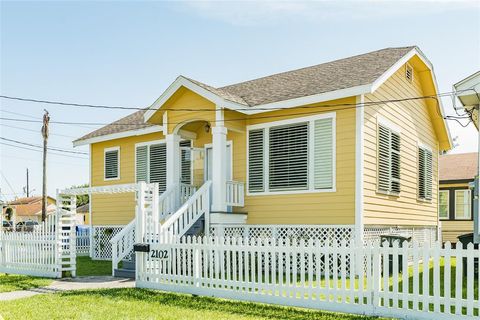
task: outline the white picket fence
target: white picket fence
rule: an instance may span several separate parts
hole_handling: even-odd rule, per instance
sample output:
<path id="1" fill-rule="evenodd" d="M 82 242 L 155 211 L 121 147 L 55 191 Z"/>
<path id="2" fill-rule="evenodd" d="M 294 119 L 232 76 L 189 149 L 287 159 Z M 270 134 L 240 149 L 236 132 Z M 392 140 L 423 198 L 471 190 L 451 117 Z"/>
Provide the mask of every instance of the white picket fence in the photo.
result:
<path id="1" fill-rule="evenodd" d="M 164 243 L 151 243 L 148 253 L 137 252 L 137 287 L 147 288 L 276 304 L 408 319 L 467 319 L 479 316 L 480 302 L 479 275 L 474 273 L 474 260 L 480 259 L 480 253 L 471 245 L 466 249 L 452 249 L 448 243 L 445 249 L 440 244 L 420 246 L 416 243 L 399 248 L 396 242 L 392 248 L 375 243 L 359 247 L 352 242 L 333 243 L 327 244 L 312 240 L 306 242 L 302 240 L 292 242 L 278 239 L 244 239 L 209 237 L 197 238 L 183 237 Z M 462 258 L 466 258 L 466 275 L 463 274 Z M 389 258 L 393 263 L 390 271 Z"/>
<path id="2" fill-rule="evenodd" d="M 90 230 L 88 229 L 81 229 L 76 232 L 76 252 L 77 256 L 89 256 L 90 254 Z"/>
<path id="3" fill-rule="evenodd" d="M 57 259 L 58 238 L 56 235 L 56 215 L 51 215 L 47 217 L 46 221 L 37 226 L 31 231 L 24 231 L 0 230 L 0 272 L 4 273 L 21 274 L 46 277 L 61 277 L 59 265 Z"/>

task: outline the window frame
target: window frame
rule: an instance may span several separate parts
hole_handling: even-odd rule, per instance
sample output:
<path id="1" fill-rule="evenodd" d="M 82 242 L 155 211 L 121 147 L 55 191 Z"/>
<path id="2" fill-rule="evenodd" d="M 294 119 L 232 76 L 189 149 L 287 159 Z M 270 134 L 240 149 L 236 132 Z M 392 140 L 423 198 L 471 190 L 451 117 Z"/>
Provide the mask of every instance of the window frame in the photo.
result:
<path id="1" fill-rule="evenodd" d="M 430 203 L 433 201 L 434 183 L 434 172 L 433 168 L 434 160 L 434 154 L 432 148 L 426 144 L 422 143 L 423 142 L 418 142 L 417 145 L 417 200 L 421 202 L 425 202 Z M 432 168 L 431 172 L 432 188 L 431 192 L 432 194 L 432 199 L 422 198 L 420 196 L 420 168 L 419 163 L 420 159 L 418 158 L 419 156 L 419 150 L 422 149 L 425 151 L 429 152 L 432 156 Z"/>
<path id="2" fill-rule="evenodd" d="M 115 147 L 104 148 L 104 181 L 110 181 L 119 180 L 121 179 L 120 168 L 121 155 L 120 152 L 120 146 L 113 146 Z M 111 152 L 112 151 L 116 151 L 118 160 L 117 161 L 117 177 L 109 178 L 106 177 L 106 160 L 107 162 L 106 156 L 107 152 Z"/>
<path id="3" fill-rule="evenodd" d="M 246 174 L 247 196 L 277 195 L 290 194 L 304 194 L 315 193 L 336 192 L 336 124 L 336 112 L 329 112 L 316 115 L 269 122 L 247 126 L 246 131 L 246 163 L 247 169 Z M 269 129 L 273 127 L 296 124 L 304 122 L 308 122 L 308 137 L 307 172 L 308 188 L 303 190 L 293 190 L 269 191 L 269 185 Z M 314 142 L 314 121 L 322 119 L 332 119 L 332 187 L 328 189 L 314 189 Z M 264 174 L 263 178 L 264 186 L 264 191 L 260 192 L 250 192 L 249 187 L 249 131 L 259 129 L 264 129 L 264 139 L 263 150 L 264 154 L 263 163 Z"/>
<path id="4" fill-rule="evenodd" d="M 457 221 L 471 221 L 472 219 L 472 199 L 471 194 L 472 194 L 470 189 L 457 189 L 456 191 L 455 189 L 454 200 L 454 220 Z M 457 193 L 460 192 L 467 192 L 468 196 L 468 204 L 469 208 L 468 213 L 468 217 L 464 217 L 458 218 L 457 215 Z M 462 205 L 465 206 L 465 204 Z"/>
<path id="5" fill-rule="evenodd" d="M 402 152 L 402 139 L 401 128 L 397 125 L 390 121 L 380 116 L 377 116 L 376 137 L 377 138 L 376 145 L 376 151 L 377 159 L 376 172 L 377 176 L 376 181 L 376 193 L 393 197 L 400 197 L 402 191 L 401 176 Z M 399 161 L 399 170 L 400 172 L 398 181 L 400 190 L 400 192 L 391 191 L 391 182 L 390 180 L 389 190 L 387 191 L 379 189 L 379 185 L 380 160 L 379 162 L 380 157 L 379 153 L 380 151 L 380 126 L 382 126 L 394 133 L 398 135 L 400 139 L 400 151 L 398 151 Z M 390 177 L 392 169 L 391 166 L 391 160 L 392 158 L 390 154 Z M 390 153 L 392 152 L 391 144 L 389 147 Z"/>
<path id="6" fill-rule="evenodd" d="M 450 220 L 450 190 L 446 189 L 442 190 L 439 190 L 438 209 L 438 215 L 439 219 L 443 221 L 447 221 Z M 440 194 L 442 193 L 446 193 L 447 195 L 447 216 L 445 217 L 441 217 L 440 214 Z"/>
<path id="7" fill-rule="evenodd" d="M 145 182 L 149 184 L 150 178 L 150 147 L 151 145 L 162 144 L 166 144 L 166 140 L 165 139 L 161 139 L 159 140 L 155 140 L 137 143 L 135 144 L 134 149 L 134 179 L 135 183 L 137 183 L 136 178 L 137 180 L 137 149 L 138 147 L 147 146 L 147 177 L 148 181 Z"/>

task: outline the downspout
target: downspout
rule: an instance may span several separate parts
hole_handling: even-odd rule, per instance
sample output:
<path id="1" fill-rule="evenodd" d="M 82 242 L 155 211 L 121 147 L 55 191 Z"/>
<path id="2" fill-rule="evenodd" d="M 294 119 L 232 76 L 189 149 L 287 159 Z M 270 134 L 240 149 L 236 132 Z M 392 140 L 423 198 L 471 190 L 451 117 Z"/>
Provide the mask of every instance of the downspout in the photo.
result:
<path id="1" fill-rule="evenodd" d="M 356 122 L 355 145 L 355 232 L 355 242 L 357 246 L 363 246 L 364 230 L 364 157 L 364 96 L 363 94 L 356 97 L 356 117 L 355 124 Z"/>

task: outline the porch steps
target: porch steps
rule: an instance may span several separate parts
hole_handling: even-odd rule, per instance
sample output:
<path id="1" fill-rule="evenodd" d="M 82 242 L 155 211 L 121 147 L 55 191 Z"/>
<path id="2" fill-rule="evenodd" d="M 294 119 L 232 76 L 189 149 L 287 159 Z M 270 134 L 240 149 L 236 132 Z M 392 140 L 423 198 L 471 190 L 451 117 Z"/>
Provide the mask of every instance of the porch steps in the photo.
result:
<path id="1" fill-rule="evenodd" d="M 205 230 L 205 217 L 203 216 L 197 220 L 190 228 L 185 234 L 185 236 L 197 236 L 203 234 Z"/>
<path id="2" fill-rule="evenodd" d="M 114 277 L 135 279 L 135 267 L 136 263 L 135 262 L 135 255 L 133 255 L 132 261 L 122 260 L 122 268 L 116 269 L 114 271 Z"/>

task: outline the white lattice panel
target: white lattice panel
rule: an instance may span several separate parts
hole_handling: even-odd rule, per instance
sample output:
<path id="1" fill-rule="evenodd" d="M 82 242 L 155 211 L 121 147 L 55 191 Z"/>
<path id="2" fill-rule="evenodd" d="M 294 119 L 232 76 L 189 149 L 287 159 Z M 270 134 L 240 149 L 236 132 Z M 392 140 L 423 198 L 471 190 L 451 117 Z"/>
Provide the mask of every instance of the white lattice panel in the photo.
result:
<path id="1" fill-rule="evenodd" d="M 123 229 L 123 226 L 93 226 L 93 255 L 92 259 L 97 260 L 111 260 L 112 256 L 112 246 L 110 240 L 118 233 Z"/>
<path id="2" fill-rule="evenodd" d="M 316 225 L 300 226 L 270 225 L 223 225 L 210 228 L 211 235 L 214 236 L 227 238 L 260 239 L 276 239 L 277 243 L 271 245 L 287 244 L 298 246 L 302 244 L 307 245 L 311 240 L 319 246 L 328 245 L 341 245 L 344 241 L 347 246 L 354 237 L 354 226 L 314 226 Z M 323 255 L 319 257 L 315 256 L 313 266 L 316 272 L 318 265 L 321 271 L 323 273 L 326 258 L 333 264 L 334 257 L 330 255 Z M 286 257 L 275 255 L 276 264 L 282 264 L 285 270 L 289 268 L 284 264 Z M 295 259 L 299 268 L 302 261 L 302 254 L 297 254 Z M 272 257 L 270 256 L 267 261 L 263 260 L 265 264 L 272 265 Z M 346 254 L 345 259 L 350 262 L 350 256 Z M 347 263 L 347 269 L 349 264 Z"/>
<path id="3" fill-rule="evenodd" d="M 364 242 L 379 241 L 381 235 L 396 235 L 406 237 L 411 237 L 411 241 L 415 241 L 421 244 L 427 243 L 431 246 L 437 239 L 437 227 L 415 227 L 393 226 L 366 226 L 364 229 Z"/>

